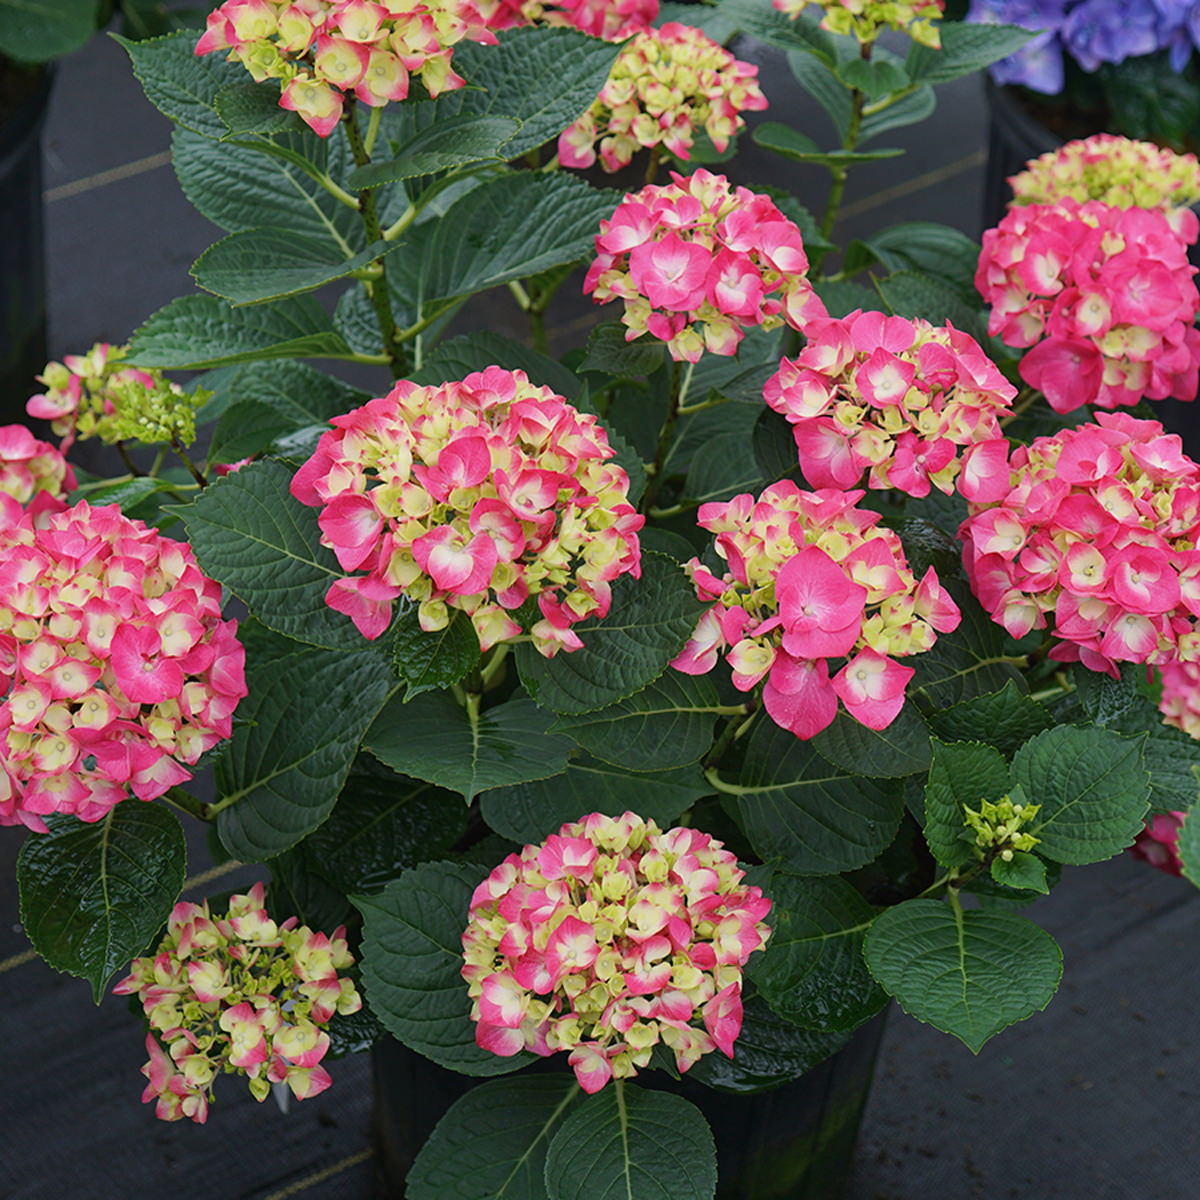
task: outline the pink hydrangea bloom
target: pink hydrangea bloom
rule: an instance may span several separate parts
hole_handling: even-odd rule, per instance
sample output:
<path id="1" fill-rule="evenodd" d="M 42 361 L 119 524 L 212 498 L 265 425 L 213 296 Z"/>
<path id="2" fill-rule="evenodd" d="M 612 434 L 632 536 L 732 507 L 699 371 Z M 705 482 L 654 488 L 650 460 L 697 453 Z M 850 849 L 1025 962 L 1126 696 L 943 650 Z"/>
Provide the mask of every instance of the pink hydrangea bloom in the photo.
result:
<path id="1" fill-rule="evenodd" d="M 1160 670 L 1162 685 L 1160 708 L 1166 723 L 1174 726 L 1196 738 L 1200 738 L 1200 661 L 1173 661 L 1161 665 Z"/>
<path id="2" fill-rule="evenodd" d="M 489 28 L 497 30 L 538 23 L 556 26 L 566 25 L 607 41 L 621 41 L 649 29 L 659 15 L 660 0 L 476 0 Z"/>
<path id="3" fill-rule="evenodd" d="M 727 179 L 699 168 L 691 177 L 672 173 L 673 183 L 627 195 L 596 236 L 596 255 L 583 288 L 598 304 L 622 298 L 627 341 L 647 332 L 666 343 L 674 360 L 697 361 L 705 349 L 714 354 L 734 355 L 747 326 L 779 327 L 785 322 L 799 329 L 803 322 L 828 315 L 807 279 L 808 262 L 799 230 L 768 197 L 741 187 L 733 188 Z"/>
<path id="4" fill-rule="evenodd" d="M 408 97 L 410 75 L 417 74 L 432 96 L 464 86 L 464 80 L 451 69 L 453 46 L 464 39 L 490 43 L 496 41 L 474 0 L 317 0 L 227 0 L 207 17 L 206 31 L 196 46 L 196 55 L 228 50 L 228 60 L 241 62 L 257 82 L 275 78 L 282 83 L 281 106 L 297 113 L 319 136 L 328 136 L 341 118 L 347 92 L 368 106 L 377 107 Z"/>
<path id="5" fill-rule="evenodd" d="M 251 1093 L 261 1103 L 274 1083 L 285 1083 L 299 1101 L 325 1090 L 332 1081 L 320 1063 L 331 1043 L 325 1027 L 335 1014 L 347 1015 L 358 1011 L 363 1003 L 350 978 L 337 976 L 354 962 L 341 926 L 330 936 L 299 925 L 295 916 L 277 925 L 265 910 L 263 885 L 257 882 L 246 895 L 231 895 L 225 916 L 212 916 L 208 903 L 178 902 L 155 954 L 133 960 L 130 974 L 113 988 L 115 994 L 137 996 L 151 1028 L 145 1043 L 151 1060 L 141 1069 L 148 1081 L 141 1100 L 155 1102 L 158 1119 L 206 1121 L 214 1078 L 221 1073 L 246 1075 Z"/>
<path id="6" fill-rule="evenodd" d="M 905 32 L 915 41 L 935 49 L 940 48 L 940 32 L 936 22 L 944 12 L 944 0 L 772 0 L 774 7 L 795 19 L 813 3 L 825 12 L 820 27 L 836 34 L 853 34 L 861 44 L 875 41 L 885 29 Z"/>
<path id="7" fill-rule="evenodd" d="M 1194 154 L 1181 154 L 1148 142 L 1102 133 L 1070 142 L 1027 163 L 1025 170 L 1009 178 L 1016 205 L 1053 204 L 1068 197 L 1082 203 L 1093 200 L 1119 208 L 1136 208 L 1161 211 L 1184 243 L 1193 244 L 1200 233 L 1200 221 L 1190 207 L 1200 199 L 1200 164 Z"/>
<path id="8" fill-rule="evenodd" d="M 583 1090 L 596 1093 L 610 1078 L 628 1078 L 647 1065 L 656 1044 L 672 1050 L 679 1072 L 686 1072 L 701 1056 L 717 1048 L 730 1057 L 742 1023 L 741 984 L 744 964 L 771 932 L 763 922 L 772 905 L 759 888 L 746 886 L 735 856 L 710 836 L 692 828 L 661 829 L 628 811 L 617 819 L 593 813 L 565 826 L 541 845 L 528 845 L 496 867 L 474 892 L 462 945 L 478 1045 L 506 1057 L 527 1049 L 543 1056 L 565 1051 Z"/>
<path id="9" fill-rule="evenodd" d="M 672 665 L 687 674 L 701 674 L 713 669 L 723 650 L 736 688 L 746 692 L 762 684 L 763 704 L 775 723 L 808 740 L 834 721 L 840 701 L 850 715 L 873 730 L 887 727 L 900 711 L 912 669 L 896 660 L 931 648 L 939 634 L 958 626 L 960 612 L 931 567 L 919 582 L 908 568 L 898 534 L 878 524 L 880 515 L 854 506 L 865 492 L 829 489 L 808 493 L 783 480 L 767 488 L 757 500 L 748 494 L 700 506 L 698 524 L 715 534 L 715 551 L 729 567 L 719 578 L 694 559 L 687 565 L 700 597 L 717 602 L 700 620 L 696 633 Z"/>
<path id="10" fill-rule="evenodd" d="M 1154 815 L 1143 831 L 1138 834 L 1129 850 L 1131 855 L 1170 875 L 1182 876 L 1183 868 L 1178 849 L 1178 837 L 1185 816 L 1184 812 L 1173 811 Z"/>
<path id="11" fill-rule="evenodd" d="M 14 524 L 0 530 L 0 808 L 0 825 L 19 824 L 44 832 L 46 813 L 63 812 L 96 822 L 129 793 L 148 801 L 192 776 L 185 766 L 231 733 L 232 715 L 245 690 L 243 649 L 235 637 L 237 622 L 220 620 L 220 586 L 201 572 L 189 548 L 123 516 L 116 505 L 92 509 L 83 501 L 67 511 L 36 512 L 36 505 Z"/>
<path id="12" fill-rule="evenodd" d="M 588 168 L 596 162 L 596 141 L 604 171 L 613 172 L 627 166 L 639 147 L 663 147 L 678 158 L 688 160 L 696 129 L 704 130 L 719 153 L 725 150 L 734 134 L 746 124 L 740 112 L 765 109 L 768 104 L 757 83 L 757 67 L 741 61 L 697 29 L 672 22 L 638 35 L 622 50 L 596 103 L 558 137 L 558 157 L 563 167 Z"/>
<path id="13" fill-rule="evenodd" d="M 539 651 L 548 657 L 583 644 L 570 627 L 585 618 L 607 614 L 612 581 L 623 574 L 640 575 L 639 531 L 644 521 L 627 500 L 629 482 L 595 417 L 581 413 L 548 388 L 532 386 L 524 372 L 493 367 L 435 388 L 402 381 L 389 394 L 337 419 L 292 481 L 291 491 L 303 503 L 321 508 L 322 542 L 334 551 L 347 576 L 332 585 L 326 597 L 330 606 L 349 615 L 365 638 L 377 638 L 389 625 L 394 600 L 402 595 L 417 604 L 423 629 L 445 628 L 453 608 L 468 612 L 483 649 L 522 633 L 512 613 L 535 596 L 542 616 L 529 630 Z"/>
<path id="14" fill-rule="evenodd" d="M 1200 550 L 1200 467 L 1183 454 L 1180 437 L 1166 434 L 1157 422 L 1137 420 L 1123 413 L 1100 413 L 1096 421 L 1016 448 L 1006 469 L 985 475 L 978 494 L 967 491 L 971 514 L 960 528 L 966 568 L 981 605 L 1016 638 L 1052 621 L 1056 643 L 1049 656 L 1117 676 L 1119 661 L 1153 664 L 1200 660 Z"/>
<path id="15" fill-rule="evenodd" d="M 61 453 L 48 443 L 35 438 L 26 426 L 15 425 L 0 426 L 0 527 L 19 522 L 25 505 L 35 502 L 38 511 L 63 508 L 62 496 L 77 486 L 73 470 Z"/>
<path id="16" fill-rule="evenodd" d="M 792 423 L 802 472 L 812 487 L 843 487 L 857 485 L 866 471 L 871 488 L 894 488 L 915 496 L 927 496 L 932 485 L 950 494 L 963 464 L 959 449 L 1002 438 L 997 417 L 1008 411 L 1016 391 L 970 336 L 948 325 L 939 329 L 924 321 L 857 311 L 843 319 L 817 318 L 805 323 L 806 347 L 793 359 L 785 358 L 764 389 L 765 402 Z"/>
<path id="17" fill-rule="evenodd" d="M 1109 409 L 1136 404 L 1140 398 L 1193 400 L 1196 396 L 1200 354 L 1200 334 L 1193 325 L 1200 303 L 1184 243 L 1163 212 L 1110 206 L 1099 201 L 1080 202 L 1069 197 L 1056 203 L 1011 208 L 998 227 L 985 232 L 975 283 L 991 310 L 988 332 L 1013 347 L 1031 347 L 1019 366 L 1023 380 L 1043 393 L 1056 412 L 1065 413 L 1087 404 Z"/>

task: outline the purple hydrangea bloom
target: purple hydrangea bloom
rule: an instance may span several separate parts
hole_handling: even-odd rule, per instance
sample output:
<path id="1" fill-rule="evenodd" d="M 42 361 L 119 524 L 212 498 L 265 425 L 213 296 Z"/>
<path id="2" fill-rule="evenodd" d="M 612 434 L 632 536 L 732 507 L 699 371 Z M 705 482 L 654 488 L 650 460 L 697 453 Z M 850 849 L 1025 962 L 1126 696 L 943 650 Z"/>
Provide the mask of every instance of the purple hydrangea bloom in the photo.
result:
<path id="1" fill-rule="evenodd" d="M 978 23 L 1001 23 L 1019 25 L 1027 29 L 1042 31 L 1017 52 L 991 66 L 991 75 L 998 84 L 1017 84 L 1045 94 L 1056 94 L 1062 90 L 1064 83 L 1062 48 L 1059 33 L 1066 17 L 1067 0 L 972 0 L 967 20 Z"/>
<path id="2" fill-rule="evenodd" d="M 1133 3 L 1115 4 L 1110 0 L 1084 0 L 1069 12 L 1062 28 L 1062 35 L 1065 48 L 1086 72 L 1093 72 L 1103 63 L 1117 63 L 1126 58 L 1151 54 L 1159 48 L 1158 31 L 1159 15 L 1153 3 Z"/>

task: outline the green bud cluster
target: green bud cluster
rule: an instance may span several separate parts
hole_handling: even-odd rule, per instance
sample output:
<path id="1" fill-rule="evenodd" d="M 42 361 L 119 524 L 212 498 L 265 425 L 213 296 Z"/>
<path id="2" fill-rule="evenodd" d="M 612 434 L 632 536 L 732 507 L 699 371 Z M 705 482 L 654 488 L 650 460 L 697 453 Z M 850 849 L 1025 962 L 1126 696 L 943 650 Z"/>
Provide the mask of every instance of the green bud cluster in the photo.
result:
<path id="1" fill-rule="evenodd" d="M 1014 852 L 1029 852 L 1041 840 L 1022 829 L 1033 821 L 1042 806 L 1024 803 L 1024 797 L 1019 788 L 997 801 L 981 800 L 978 812 L 966 806 L 964 824 L 975 833 L 974 846 L 980 859 L 992 852 L 1004 862 L 1012 861 Z"/>

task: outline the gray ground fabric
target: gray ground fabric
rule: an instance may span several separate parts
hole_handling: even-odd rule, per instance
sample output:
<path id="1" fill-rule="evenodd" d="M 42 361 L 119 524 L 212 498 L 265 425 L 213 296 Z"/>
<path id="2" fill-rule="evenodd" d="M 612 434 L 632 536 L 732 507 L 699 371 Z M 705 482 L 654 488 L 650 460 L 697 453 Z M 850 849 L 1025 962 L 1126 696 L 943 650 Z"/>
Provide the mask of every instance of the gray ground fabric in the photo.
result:
<path id="1" fill-rule="evenodd" d="M 1166 1200 L 1200 1196 L 1200 1088 L 1196 1036 L 1200 896 L 1189 886 L 1124 857 L 1100 867 L 1068 870 L 1061 886 L 1032 912 L 1065 948 L 1065 981 L 1049 1009 L 995 1038 L 977 1058 L 953 1040 L 892 1011 L 861 1138 L 849 1200 Z M 87 985 L 30 960 L 18 919 L 13 867 L 22 834 L 3 828 L 0 844 L 0 1200 L 106 1200 L 135 1195 L 186 1200 L 364 1200 L 377 1194 L 370 1151 L 368 1066 L 362 1058 L 332 1065 L 333 1087 L 284 1115 L 271 1100 L 258 1106 L 239 1080 L 221 1079 L 207 1128 L 159 1123 L 140 1102 L 143 1036 L 121 997 L 92 1006 Z M 189 207 L 165 162 L 170 126 L 144 100 L 119 46 L 99 36 L 61 64 L 45 144 L 52 355 L 81 351 L 96 340 L 122 341 L 146 315 L 192 287 L 186 268 L 220 232 Z M 986 123 L 981 80 L 972 77 L 941 89 L 938 113 L 930 122 L 886 135 L 884 143 L 909 147 L 907 158 L 868 165 L 851 174 L 842 240 L 902 220 L 938 220 L 978 235 Z M 831 137 L 826 116 L 791 83 L 778 55 L 756 52 L 772 107 L 763 117 L 793 124 L 824 143 Z M 822 173 L 776 160 L 748 144 L 735 172 L 738 182 L 785 185 L 818 212 L 824 199 Z M 553 337 L 558 353 L 577 343 L 595 315 L 580 296 Z M 487 307 L 494 328 L 523 337 L 517 314 L 502 290 Z M 255 874 L 244 869 L 188 891 L 190 898 L 250 882 Z M 192 878 L 211 865 L 202 837 L 193 836 L 188 870 Z"/>

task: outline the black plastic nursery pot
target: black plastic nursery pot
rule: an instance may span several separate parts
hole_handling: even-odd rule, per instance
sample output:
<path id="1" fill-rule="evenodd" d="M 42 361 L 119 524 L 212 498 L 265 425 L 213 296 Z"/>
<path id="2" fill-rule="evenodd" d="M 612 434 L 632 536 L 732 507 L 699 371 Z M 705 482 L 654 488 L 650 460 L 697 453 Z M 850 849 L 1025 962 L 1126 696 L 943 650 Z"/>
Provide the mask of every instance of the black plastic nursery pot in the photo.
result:
<path id="1" fill-rule="evenodd" d="M 14 105 L 0 124 L 0 275 L 0 423 L 24 421 L 24 403 L 35 388 L 33 378 L 46 364 L 46 303 L 40 138 L 46 115 L 54 71 L 44 67 L 35 86 Z M 0 77 L 12 70 L 0 59 Z"/>
<path id="2" fill-rule="evenodd" d="M 718 1160 L 717 1200 L 838 1200 L 844 1192 L 884 1030 L 883 1012 L 856 1031 L 845 1047 L 794 1081 L 761 1093 L 735 1094 L 718 1091 L 686 1078 L 676 1082 L 660 1071 L 642 1071 L 635 1085 L 672 1091 L 696 1105 L 706 1117 L 714 1135 Z M 389 1037 L 372 1051 L 376 1156 L 384 1196 L 398 1200 L 404 1196 L 404 1181 L 416 1155 L 445 1111 L 481 1080 L 446 1071 Z M 527 1069 L 566 1070 L 565 1055 L 556 1055 Z"/>

